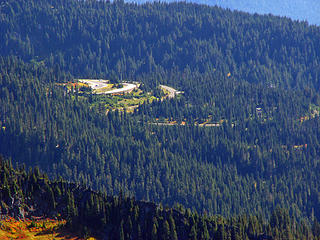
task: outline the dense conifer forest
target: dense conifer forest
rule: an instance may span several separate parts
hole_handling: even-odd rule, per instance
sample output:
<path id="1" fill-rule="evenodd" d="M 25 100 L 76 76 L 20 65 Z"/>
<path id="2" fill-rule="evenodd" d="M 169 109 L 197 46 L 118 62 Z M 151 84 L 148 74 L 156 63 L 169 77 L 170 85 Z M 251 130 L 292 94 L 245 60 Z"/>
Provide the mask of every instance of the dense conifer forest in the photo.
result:
<path id="1" fill-rule="evenodd" d="M 51 179 L 63 179 L 88 186 L 109 196 L 123 194 L 131 198 L 158 203 L 171 207 L 179 205 L 210 217 L 219 214 L 229 219 L 236 216 L 260 216 L 259 224 L 265 226 L 275 210 L 281 208 L 289 218 L 310 228 L 314 221 L 320 220 L 320 191 L 319 124 L 320 98 L 319 94 L 320 74 L 320 28 L 278 17 L 253 15 L 194 4 L 180 3 L 151 3 L 140 5 L 122 2 L 59 0 L 55 1 L 10 0 L 0 2 L 0 153 L 11 160 L 14 165 L 38 166 Z M 80 93 L 77 89 L 69 93 L 58 84 L 73 81 L 78 78 L 102 78 L 118 82 L 122 80 L 139 82 L 145 90 L 159 92 L 159 83 L 171 86 L 184 92 L 175 98 L 143 103 L 131 114 L 119 110 L 106 112 L 103 104 L 92 104 L 98 97 Z M 158 121 L 176 123 L 156 125 Z"/>

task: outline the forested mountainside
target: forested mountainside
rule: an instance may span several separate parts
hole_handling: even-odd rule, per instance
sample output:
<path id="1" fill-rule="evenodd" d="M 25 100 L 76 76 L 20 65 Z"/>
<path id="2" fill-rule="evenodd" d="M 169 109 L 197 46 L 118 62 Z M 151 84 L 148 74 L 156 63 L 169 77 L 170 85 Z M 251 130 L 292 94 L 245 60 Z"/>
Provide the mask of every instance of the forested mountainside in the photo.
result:
<path id="1" fill-rule="evenodd" d="M 246 215 L 230 218 L 224 218 L 220 216 L 201 216 L 183 208 L 175 209 L 164 207 L 153 203 L 143 202 L 121 195 L 117 197 L 110 197 L 93 191 L 80 185 L 69 183 L 61 179 L 52 181 L 46 175 L 41 173 L 38 168 L 26 170 L 23 166 L 14 170 L 11 164 L 0 158 L 0 165 L 0 228 L 2 217 L 8 215 L 22 219 L 30 217 L 47 217 L 63 219 L 67 219 L 67 229 L 78 232 L 84 236 L 95 236 L 99 239 L 187 239 L 275 239 L 320 239 L 320 223 L 314 222 L 311 228 L 304 223 L 297 223 L 285 210 L 277 208 L 273 212 L 270 220 L 265 221 L 260 217 Z"/>
<path id="2" fill-rule="evenodd" d="M 320 9 L 320 5 L 319 1 L 315 0 L 285 0 L 280 2 L 275 0 L 212 0 L 189 0 L 185 2 L 191 2 L 199 4 L 204 4 L 214 6 L 216 5 L 225 8 L 252 13 L 265 14 L 270 14 L 278 16 L 284 16 L 289 17 L 295 20 L 307 21 L 312 24 L 320 25 L 319 14 Z M 149 2 L 153 2 L 146 0 L 125 0 L 128 2 L 144 3 Z M 168 2 L 178 2 L 175 0 L 162 0 Z"/>
<path id="3" fill-rule="evenodd" d="M 173 206 L 178 203 L 197 211 L 228 216 L 245 213 L 268 218 L 277 206 L 288 209 L 288 213 L 299 221 L 312 222 L 320 218 L 319 153 L 319 109 L 320 56 L 319 28 L 277 17 L 252 15 L 205 6 L 183 3 L 126 4 L 122 0 L 111 3 L 103 1 L 22 1 L 16 0 L 1 2 L 0 27 L 0 153 L 18 163 L 30 166 L 38 166 L 53 178 L 61 177 L 101 190 L 109 195 L 118 195 L 121 191 L 139 200 L 146 200 Z M 166 84 L 184 92 L 176 98 L 141 104 L 132 115 L 122 111 L 105 111 L 105 103 L 95 96 L 74 91 L 68 93 L 60 84 L 80 78 L 99 78 L 140 82 L 143 89 L 157 92 L 158 84 Z"/>
<path id="4" fill-rule="evenodd" d="M 1 3 L 1 38 L 0 55 L 18 55 L 26 60 L 42 61 L 51 66 L 58 65 L 61 70 L 66 70 L 79 77 L 110 77 L 128 79 L 137 78 L 142 74 L 153 74 L 143 82 L 163 82 L 186 89 L 188 81 L 182 79 L 178 82 L 170 79 L 168 73 L 176 71 L 188 74 L 188 72 L 212 73 L 216 70 L 221 78 L 230 72 L 236 80 L 245 80 L 252 83 L 262 83 L 269 85 L 291 87 L 311 85 L 315 87 L 319 87 L 319 27 L 310 27 L 305 23 L 297 23 L 287 19 L 269 16 L 260 16 L 228 11 L 219 8 L 181 3 L 170 4 L 160 3 L 142 5 L 126 4 L 120 1 L 114 4 L 102 1 L 70 1 L 60 0 L 52 2 L 46 1 L 40 2 L 16 0 Z"/>

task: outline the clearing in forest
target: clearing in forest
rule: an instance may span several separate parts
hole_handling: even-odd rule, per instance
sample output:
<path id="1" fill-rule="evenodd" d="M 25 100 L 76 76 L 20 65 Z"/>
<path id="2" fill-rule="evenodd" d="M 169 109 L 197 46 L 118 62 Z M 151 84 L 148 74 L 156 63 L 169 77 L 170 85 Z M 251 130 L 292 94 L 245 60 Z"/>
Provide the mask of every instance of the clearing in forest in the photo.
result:
<path id="1" fill-rule="evenodd" d="M 141 84 L 136 82 L 124 82 L 113 84 L 109 80 L 97 79 L 75 79 L 75 81 L 71 83 L 63 83 L 57 84 L 65 87 L 67 92 L 75 93 L 79 94 L 83 98 L 88 99 L 92 107 L 97 107 L 103 111 L 111 111 L 118 110 L 123 111 L 132 112 L 140 105 L 146 102 L 150 103 L 155 100 L 163 100 L 167 98 L 171 98 L 175 97 L 183 92 L 178 91 L 171 87 L 163 85 L 159 86 L 162 91 L 162 95 L 157 97 L 156 96 L 153 91 L 147 92 L 142 90 L 140 87 Z"/>

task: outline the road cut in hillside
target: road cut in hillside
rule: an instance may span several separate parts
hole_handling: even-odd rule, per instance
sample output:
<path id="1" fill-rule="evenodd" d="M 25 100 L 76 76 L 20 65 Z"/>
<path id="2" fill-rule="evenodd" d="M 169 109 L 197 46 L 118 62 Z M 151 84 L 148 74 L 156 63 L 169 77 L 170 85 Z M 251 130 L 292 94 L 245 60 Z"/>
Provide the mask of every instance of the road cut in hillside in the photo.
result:
<path id="1" fill-rule="evenodd" d="M 177 95 L 183 93 L 183 92 L 177 90 L 171 87 L 163 85 L 160 85 L 160 89 L 161 88 L 169 92 L 170 93 L 166 96 L 164 97 L 169 98 L 173 98 Z"/>

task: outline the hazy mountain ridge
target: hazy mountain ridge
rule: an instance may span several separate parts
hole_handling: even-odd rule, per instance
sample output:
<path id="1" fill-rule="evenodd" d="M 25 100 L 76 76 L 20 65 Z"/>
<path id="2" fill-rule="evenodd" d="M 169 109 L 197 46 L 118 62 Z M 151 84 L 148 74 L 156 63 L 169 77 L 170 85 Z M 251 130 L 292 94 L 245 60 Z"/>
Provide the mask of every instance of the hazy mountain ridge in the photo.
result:
<path id="1" fill-rule="evenodd" d="M 278 16 L 285 16 L 294 19 L 294 20 L 307 21 L 312 24 L 320 25 L 320 20 L 319 16 L 320 8 L 320 2 L 316 0 L 285 0 L 281 1 L 273 0 L 216 0 L 188 0 L 185 2 L 191 2 L 201 4 L 206 4 L 212 6 L 216 5 L 224 8 L 228 8 L 232 10 L 245 11 L 245 12 L 263 14 L 270 14 Z M 140 3 L 153 2 L 146 0 L 125 0 L 128 2 L 135 2 Z M 165 2 L 176 2 L 176 0 L 162 0 Z"/>

